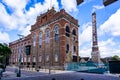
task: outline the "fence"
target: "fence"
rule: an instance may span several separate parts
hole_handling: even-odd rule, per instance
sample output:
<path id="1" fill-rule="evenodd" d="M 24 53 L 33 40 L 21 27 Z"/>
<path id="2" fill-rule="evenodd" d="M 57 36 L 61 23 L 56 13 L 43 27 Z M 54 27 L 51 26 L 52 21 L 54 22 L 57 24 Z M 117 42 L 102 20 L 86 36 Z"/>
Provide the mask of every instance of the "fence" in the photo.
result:
<path id="1" fill-rule="evenodd" d="M 73 71 L 83 72 L 96 73 L 102 74 L 107 71 L 108 71 L 108 64 L 106 63 L 101 63 L 97 64 L 99 63 L 88 62 L 86 63 L 67 63 L 66 68 L 66 70 Z"/>

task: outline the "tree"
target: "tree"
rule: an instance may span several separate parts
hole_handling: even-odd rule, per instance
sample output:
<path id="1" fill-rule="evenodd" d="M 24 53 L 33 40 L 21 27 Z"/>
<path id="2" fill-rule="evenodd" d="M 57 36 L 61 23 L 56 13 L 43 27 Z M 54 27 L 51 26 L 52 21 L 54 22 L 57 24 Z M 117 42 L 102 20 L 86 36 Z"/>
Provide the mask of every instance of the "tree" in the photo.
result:
<path id="1" fill-rule="evenodd" d="M 114 55 L 111 60 L 117 61 L 115 60 L 120 60 L 119 56 L 118 55 Z"/>
<path id="2" fill-rule="evenodd" d="M 0 43 L 0 63 L 3 64 L 4 68 L 6 68 L 6 66 L 9 62 L 9 58 L 12 53 L 11 49 L 9 48 L 7 44 L 3 43 L 5 44 Z"/>

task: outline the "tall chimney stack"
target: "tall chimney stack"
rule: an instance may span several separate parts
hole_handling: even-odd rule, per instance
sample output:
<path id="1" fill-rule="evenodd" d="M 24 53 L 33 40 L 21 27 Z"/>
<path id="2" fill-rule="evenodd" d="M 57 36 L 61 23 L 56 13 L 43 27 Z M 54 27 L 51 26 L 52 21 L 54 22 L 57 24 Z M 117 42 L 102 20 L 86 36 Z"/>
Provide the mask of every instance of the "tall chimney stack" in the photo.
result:
<path id="1" fill-rule="evenodd" d="M 92 13 L 92 51 L 91 55 L 92 61 L 99 64 L 100 62 L 100 55 L 98 46 L 97 33 L 96 19 L 96 13 L 94 13 L 96 12 Z"/>

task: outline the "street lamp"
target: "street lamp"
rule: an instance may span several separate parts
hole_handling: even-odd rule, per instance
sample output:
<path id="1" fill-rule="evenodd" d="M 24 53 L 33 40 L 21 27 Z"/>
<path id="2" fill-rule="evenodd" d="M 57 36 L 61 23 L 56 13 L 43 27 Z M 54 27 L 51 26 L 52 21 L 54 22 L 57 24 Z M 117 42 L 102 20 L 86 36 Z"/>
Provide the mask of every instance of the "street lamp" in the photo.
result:
<path id="1" fill-rule="evenodd" d="M 103 0 L 104 7 L 105 6 L 107 6 L 113 3 L 114 2 L 119 1 L 117 0 Z"/>
<path id="2" fill-rule="evenodd" d="M 18 64 L 19 68 L 17 73 L 17 77 L 21 77 L 21 69 L 20 68 L 22 56 L 22 41 L 24 37 L 23 35 L 17 34 L 19 37 L 20 44 L 19 57 L 19 66 Z"/>
<path id="3" fill-rule="evenodd" d="M 77 4 L 78 5 L 82 3 L 83 2 L 85 1 L 83 0 L 76 0 Z"/>

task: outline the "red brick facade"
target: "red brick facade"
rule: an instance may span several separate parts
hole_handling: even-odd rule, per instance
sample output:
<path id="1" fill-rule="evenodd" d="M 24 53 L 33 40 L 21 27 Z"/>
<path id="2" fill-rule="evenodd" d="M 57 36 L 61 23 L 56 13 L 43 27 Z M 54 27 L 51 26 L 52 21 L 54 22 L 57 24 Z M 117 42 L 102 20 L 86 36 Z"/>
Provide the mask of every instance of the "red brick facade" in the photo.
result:
<path id="1" fill-rule="evenodd" d="M 49 10 L 45 13 L 37 17 L 36 22 L 35 24 L 31 26 L 31 34 L 30 34 L 23 40 L 22 41 L 22 65 L 32 67 L 36 67 L 36 68 L 40 67 L 44 68 L 49 66 L 56 67 L 60 69 L 64 69 L 64 63 L 69 62 L 73 62 L 78 61 L 78 25 L 78 21 L 72 17 L 67 13 L 66 13 L 64 9 L 63 9 L 58 12 L 57 13 L 54 9 L 50 9 L 52 10 Z M 18 64 L 18 60 L 19 52 L 20 41 L 18 39 L 17 41 L 11 42 L 9 45 L 12 50 L 12 55 L 10 59 L 10 63 L 16 65 Z M 30 55 L 26 55 L 24 51 L 24 49 L 26 45 L 31 45 L 31 48 Z"/>

